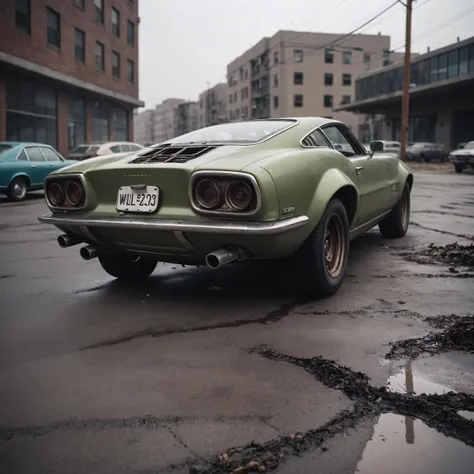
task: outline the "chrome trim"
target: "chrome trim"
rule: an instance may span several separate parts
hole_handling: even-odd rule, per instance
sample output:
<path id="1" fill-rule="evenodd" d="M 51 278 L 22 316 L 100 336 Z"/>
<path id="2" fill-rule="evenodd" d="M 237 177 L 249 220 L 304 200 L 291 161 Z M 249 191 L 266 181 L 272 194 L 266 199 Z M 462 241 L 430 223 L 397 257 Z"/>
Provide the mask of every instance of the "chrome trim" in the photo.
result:
<path id="1" fill-rule="evenodd" d="M 87 208 L 88 203 L 86 186 L 86 182 L 83 174 L 79 173 L 70 173 L 66 174 L 47 175 L 45 179 L 44 184 L 44 193 L 46 202 L 49 208 L 53 211 L 66 211 L 71 212 L 82 211 Z M 47 191 L 47 183 L 54 180 L 61 179 L 73 179 L 71 178 L 79 179 L 84 189 L 84 205 L 80 207 L 57 207 L 52 205 L 48 198 Z"/>
<path id="2" fill-rule="evenodd" d="M 54 214 L 37 217 L 40 222 L 57 226 L 57 227 L 68 228 L 72 226 L 79 226 L 106 228 L 125 228 L 139 230 L 172 231 L 218 234 L 231 234 L 258 235 L 262 236 L 279 234 L 302 227 L 309 221 L 309 218 L 305 215 L 290 218 L 277 221 L 265 222 L 201 222 L 165 219 L 137 218 L 133 219 L 129 218 L 119 217 L 101 218 L 103 217 L 87 217 L 76 215 L 56 215 Z"/>
<path id="3" fill-rule="evenodd" d="M 180 242 L 185 249 L 193 252 L 197 254 L 199 254 L 199 252 L 195 248 L 187 239 L 184 235 L 182 231 L 174 231 L 175 238 Z"/>
<path id="4" fill-rule="evenodd" d="M 357 237 L 363 234 L 372 228 L 376 225 L 392 211 L 392 209 L 387 210 L 383 212 L 383 213 L 367 222 L 355 228 L 349 232 L 349 239 L 352 240 Z"/>
<path id="5" fill-rule="evenodd" d="M 18 158 L 23 151 L 25 150 L 25 154 L 27 158 L 26 162 L 27 160 L 29 163 L 29 157 L 25 149 L 25 146 L 21 146 L 21 148 L 19 152 L 18 152 L 16 157 L 15 160 L 16 162 L 18 159 Z M 24 160 L 19 160 L 22 161 Z"/>
<path id="6" fill-rule="evenodd" d="M 299 143 L 304 148 L 326 148 L 333 149 L 331 142 L 330 142 L 325 134 L 320 129 L 321 125 L 318 125 L 318 126 L 312 129 L 312 130 L 302 137 Z M 319 130 L 322 134 L 327 143 L 327 146 L 307 146 L 303 144 L 303 141 L 316 130 Z"/>
<path id="7" fill-rule="evenodd" d="M 212 215 L 227 216 L 232 215 L 237 217 L 242 216 L 252 216 L 256 214 L 260 211 L 262 204 L 262 198 L 260 188 L 256 179 L 253 175 L 244 172 L 224 171 L 211 171 L 213 170 L 206 171 L 198 171 L 192 174 L 189 182 L 188 195 L 193 210 L 200 214 L 207 215 Z M 211 177 L 214 176 L 243 179 L 243 180 L 247 179 L 252 185 L 256 194 L 257 204 L 255 210 L 248 212 L 228 211 L 208 210 L 198 207 L 195 203 L 193 197 L 193 183 L 201 176 Z"/>

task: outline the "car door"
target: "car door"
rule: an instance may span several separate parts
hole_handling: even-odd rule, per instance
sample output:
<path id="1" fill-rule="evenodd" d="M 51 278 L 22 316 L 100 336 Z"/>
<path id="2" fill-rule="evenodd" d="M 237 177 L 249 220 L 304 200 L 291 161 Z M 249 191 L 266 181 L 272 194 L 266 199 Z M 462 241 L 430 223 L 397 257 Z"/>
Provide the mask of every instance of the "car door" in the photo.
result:
<path id="1" fill-rule="evenodd" d="M 24 148 L 28 157 L 30 169 L 28 174 L 29 174 L 31 181 L 31 186 L 34 187 L 43 185 L 44 178 L 52 171 L 42 152 L 41 151 L 39 146 L 28 146 Z"/>
<path id="2" fill-rule="evenodd" d="M 390 196 L 390 190 L 388 170 L 383 158 L 373 154 L 368 153 L 346 126 L 342 124 L 332 123 L 326 125 L 321 128 L 324 133 L 334 147 L 348 158 L 355 170 L 358 181 L 360 198 L 359 209 L 353 228 L 361 226 L 376 218 L 389 208 Z"/>
<path id="3" fill-rule="evenodd" d="M 49 172 L 52 172 L 64 166 L 64 160 L 52 147 L 41 146 L 40 149 L 46 160 L 50 168 Z"/>

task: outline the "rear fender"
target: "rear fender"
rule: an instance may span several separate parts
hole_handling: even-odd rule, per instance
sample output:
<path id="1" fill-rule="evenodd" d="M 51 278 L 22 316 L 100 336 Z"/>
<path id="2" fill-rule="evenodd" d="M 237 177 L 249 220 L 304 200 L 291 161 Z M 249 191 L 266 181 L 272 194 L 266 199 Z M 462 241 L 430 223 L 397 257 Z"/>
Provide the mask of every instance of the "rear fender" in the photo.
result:
<path id="1" fill-rule="evenodd" d="M 316 227 L 322 217 L 329 202 L 333 197 L 339 198 L 343 203 L 347 211 L 349 222 L 349 227 L 351 228 L 357 214 L 359 205 L 359 193 L 353 181 L 346 175 L 338 169 L 333 168 L 326 171 L 317 185 L 314 195 L 310 203 L 307 214 L 310 219 L 310 224 L 311 231 Z"/>

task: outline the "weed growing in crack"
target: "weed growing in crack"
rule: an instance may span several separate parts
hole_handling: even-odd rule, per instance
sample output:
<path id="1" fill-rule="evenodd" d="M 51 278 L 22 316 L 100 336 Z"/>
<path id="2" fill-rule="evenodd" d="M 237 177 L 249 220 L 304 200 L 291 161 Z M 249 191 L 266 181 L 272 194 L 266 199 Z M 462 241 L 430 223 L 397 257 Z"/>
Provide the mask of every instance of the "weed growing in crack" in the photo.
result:
<path id="1" fill-rule="evenodd" d="M 326 386 L 341 391 L 354 402 L 352 407 L 343 411 L 320 428 L 288 436 L 283 436 L 263 444 L 252 443 L 246 446 L 229 449 L 222 454 L 207 462 L 191 463 L 190 474 L 214 474 L 226 472 L 238 473 L 261 472 L 275 469 L 287 456 L 298 455 L 307 450 L 322 447 L 326 441 L 355 427 L 362 420 L 370 417 L 374 418 L 384 413 L 391 413 L 408 416 L 416 417 L 443 434 L 460 440 L 469 445 L 474 447 L 474 423 L 458 415 L 459 410 L 474 411 L 474 396 L 451 392 L 441 395 L 422 395 L 403 394 L 392 392 L 385 387 L 380 388 L 371 386 L 367 375 L 321 357 L 301 358 L 287 355 L 266 346 L 260 346 L 250 351 L 270 360 L 288 363 L 301 367 Z"/>

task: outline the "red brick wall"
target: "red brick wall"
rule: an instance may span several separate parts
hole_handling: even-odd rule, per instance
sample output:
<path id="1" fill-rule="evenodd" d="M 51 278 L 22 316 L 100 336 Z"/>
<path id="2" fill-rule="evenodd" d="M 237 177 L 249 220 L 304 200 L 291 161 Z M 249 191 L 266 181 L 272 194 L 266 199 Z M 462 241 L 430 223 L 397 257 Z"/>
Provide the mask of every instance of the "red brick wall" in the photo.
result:
<path id="1" fill-rule="evenodd" d="M 31 35 L 16 30 L 14 0 L 1 0 L 0 31 L 0 51 L 28 60 L 40 65 L 94 84 L 115 92 L 138 98 L 138 0 L 132 3 L 128 0 L 104 0 L 104 25 L 96 24 L 94 20 L 94 1 L 86 0 L 85 12 L 74 6 L 73 0 L 31 0 Z M 46 5 L 61 14 L 61 46 L 59 50 L 47 44 L 46 15 Z M 86 33 L 86 54 L 85 63 L 75 59 L 74 52 L 74 26 Z M 97 72 L 95 66 L 95 50 L 96 40 L 105 45 L 105 72 Z M 116 80 L 112 76 L 112 49 L 121 55 L 121 78 Z M 112 35 L 111 14 L 112 6 L 120 11 L 120 38 Z M 135 25 L 135 47 L 127 45 L 127 20 L 131 20 Z M 127 58 L 135 62 L 135 84 L 129 84 L 127 80 Z"/>

